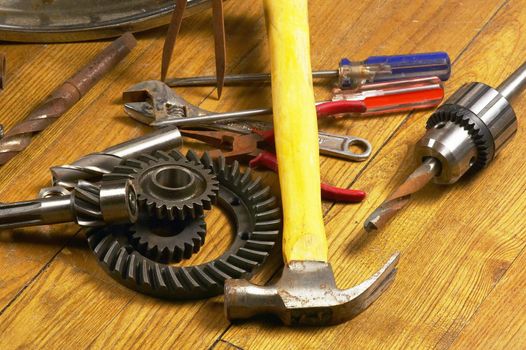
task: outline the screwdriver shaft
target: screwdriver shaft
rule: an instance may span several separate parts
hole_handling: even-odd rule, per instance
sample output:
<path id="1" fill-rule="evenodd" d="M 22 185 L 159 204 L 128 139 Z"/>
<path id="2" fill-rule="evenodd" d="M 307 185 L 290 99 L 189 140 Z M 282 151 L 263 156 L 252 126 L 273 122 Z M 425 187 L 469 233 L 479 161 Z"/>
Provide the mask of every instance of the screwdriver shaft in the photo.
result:
<path id="1" fill-rule="evenodd" d="M 166 84 L 172 87 L 204 86 L 217 86 L 217 80 L 215 76 L 201 76 L 199 77 L 177 78 L 167 79 Z M 224 85 L 233 85 L 251 83 L 256 83 L 260 82 L 269 84 L 271 77 L 269 73 L 255 73 L 253 74 L 244 74 L 228 75 L 224 77 Z M 331 78 L 339 76 L 339 70 L 323 70 L 321 71 L 314 71 L 312 75 L 313 78 Z"/>
<path id="2" fill-rule="evenodd" d="M 385 225 L 397 212 L 408 204 L 412 194 L 418 191 L 422 188 L 434 177 L 440 172 L 440 162 L 434 158 L 427 158 L 407 179 L 404 183 L 389 196 L 367 219 L 364 224 L 365 230 L 369 232 L 379 229 Z"/>

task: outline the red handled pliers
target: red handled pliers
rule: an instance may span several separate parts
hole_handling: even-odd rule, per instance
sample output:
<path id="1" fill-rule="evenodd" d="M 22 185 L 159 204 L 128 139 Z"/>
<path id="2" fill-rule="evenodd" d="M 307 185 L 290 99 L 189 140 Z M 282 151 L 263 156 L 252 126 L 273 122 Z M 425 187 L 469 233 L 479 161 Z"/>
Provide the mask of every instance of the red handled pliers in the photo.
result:
<path id="1" fill-rule="evenodd" d="M 264 167 L 277 173 L 278 166 L 276 157 L 274 153 L 267 151 L 261 149 L 264 147 L 274 147 L 274 134 L 272 129 L 266 130 L 259 130 L 251 127 L 250 133 L 242 134 L 238 132 L 218 130 L 189 130 L 185 129 L 181 130 L 181 135 L 199 140 L 218 148 L 222 150 L 209 152 L 212 157 L 222 155 L 228 159 L 236 159 L 242 161 L 248 161 L 249 167 Z M 321 183 L 321 190 L 322 198 L 328 200 L 341 202 L 356 203 L 362 201 L 366 195 L 365 191 L 335 187 L 329 184 Z M 362 103 L 354 101 L 339 101 L 335 102 L 327 102 L 321 103 L 316 106 L 318 117 L 322 117 L 342 113 L 359 113 L 364 111 L 365 107 Z"/>

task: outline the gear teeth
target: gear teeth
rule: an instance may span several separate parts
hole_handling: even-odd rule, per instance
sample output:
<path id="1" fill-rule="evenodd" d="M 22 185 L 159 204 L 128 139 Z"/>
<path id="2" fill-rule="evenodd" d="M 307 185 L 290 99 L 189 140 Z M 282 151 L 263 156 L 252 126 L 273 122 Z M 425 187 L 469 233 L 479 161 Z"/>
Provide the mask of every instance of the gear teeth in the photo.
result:
<path id="1" fill-rule="evenodd" d="M 199 217 L 196 219 L 186 219 L 185 221 L 177 222 L 148 223 L 141 221 L 130 227 L 130 241 L 133 247 L 140 253 L 146 257 L 160 263 L 175 263 L 189 258 L 195 253 L 197 253 L 204 244 L 206 235 L 206 224 L 203 217 Z M 162 236 L 156 233 L 162 231 Z"/>
<path id="2" fill-rule="evenodd" d="M 229 276 L 231 276 L 234 278 L 239 278 L 243 276 L 243 275 L 246 271 L 244 269 L 234 266 L 236 265 L 231 264 L 226 261 L 219 259 L 215 265 L 217 268 Z"/>
<path id="3" fill-rule="evenodd" d="M 239 178 L 239 184 L 241 185 L 245 185 L 246 183 L 251 181 L 252 172 L 251 168 L 247 168 L 247 169 L 243 175 Z"/>
<path id="4" fill-rule="evenodd" d="M 259 179 L 252 179 L 249 171 L 242 173 L 238 163 L 227 164 L 223 156 L 213 160 L 205 153 L 199 158 L 191 153 L 185 156 L 185 161 L 192 162 L 198 160 L 201 166 L 211 171 L 218 181 L 220 204 L 226 207 L 226 211 L 234 214 L 237 228 L 234 242 L 230 248 L 217 259 L 198 266 L 179 267 L 156 261 L 156 259 L 166 260 L 166 245 L 160 245 L 160 241 L 156 241 L 151 237 L 145 237 L 144 232 L 156 232 L 149 229 L 142 232 L 144 224 L 140 221 L 133 226 L 127 226 L 119 230 L 113 226 L 88 231 L 88 240 L 90 247 L 98 257 L 99 262 L 113 278 L 128 287 L 147 294 L 167 298 L 190 299 L 214 296 L 223 293 L 224 280 L 232 278 L 248 278 L 266 259 L 279 239 L 281 224 L 281 215 L 277 201 L 271 194 L 270 189 L 262 184 Z M 204 242 L 206 234 L 206 225 L 203 219 L 193 230 L 193 236 L 169 250 L 172 258 L 180 259 L 198 251 Z M 164 235 L 157 237 L 174 239 L 178 237 L 182 240 L 182 231 L 170 237 Z M 172 222 L 176 226 L 177 220 Z"/>
<path id="5" fill-rule="evenodd" d="M 244 270 L 249 271 L 253 270 L 257 268 L 259 264 L 257 261 L 255 261 L 248 259 L 243 258 L 235 254 L 229 256 L 227 261 L 234 265 L 244 269 Z"/>
<path id="6" fill-rule="evenodd" d="M 223 175 L 225 171 L 226 167 L 226 160 L 224 156 L 222 155 L 219 157 L 218 157 L 214 163 L 214 170 L 217 175 Z"/>
<path id="7" fill-rule="evenodd" d="M 174 160 L 178 161 L 179 160 L 184 160 L 185 158 L 185 156 L 179 151 L 175 149 L 174 149 L 170 151 L 169 152 L 169 157 Z"/>
<path id="8" fill-rule="evenodd" d="M 79 225 L 87 227 L 93 227 L 102 226 L 105 224 L 100 205 L 100 188 L 97 186 L 85 181 L 79 181 L 72 194 L 74 211 L 76 214 L 76 220 Z"/>
<path id="9" fill-rule="evenodd" d="M 213 279 L 219 283 L 223 284 L 225 280 L 231 278 L 228 274 L 224 272 L 215 266 L 217 264 L 211 264 L 207 266 L 206 265 L 205 270 Z"/>
<path id="10" fill-rule="evenodd" d="M 230 170 L 231 179 L 233 180 L 238 178 L 240 174 L 240 166 L 238 161 L 234 161 L 232 165 L 231 166 L 231 172 Z"/>
<path id="11" fill-rule="evenodd" d="M 213 161 L 209 154 L 210 153 L 204 152 L 200 159 L 201 163 L 205 166 L 205 168 L 209 169 L 213 169 Z"/>
<path id="12" fill-rule="evenodd" d="M 205 210 L 209 210 L 215 202 L 219 188 L 218 183 L 213 172 L 209 167 L 202 163 L 198 156 L 193 151 L 189 151 L 186 156 L 175 149 L 168 152 L 157 151 L 150 155 L 141 155 L 134 159 L 128 159 L 121 165 L 116 167 L 113 173 L 107 175 L 103 179 L 114 180 L 131 179 L 137 189 L 137 200 L 140 210 L 157 219 L 182 220 L 189 218 L 196 218 L 202 215 Z M 187 195 L 179 200 L 171 193 L 159 192 L 152 192 L 148 186 L 143 187 L 142 180 L 150 172 L 163 165 L 176 165 L 185 168 L 193 174 L 198 183 L 197 191 L 189 199 Z M 207 155 L 202 157 L 207 160 Z"/>
<path id="13" fill-rule="evenodd" d="M 251 249 L 244 248 L 240 248 L 237 253 L 237 255 L 246 259 L 256 261 L 261 264 L 265 261 L 269 254 L 266 252 L 259 251 Z"/>
<path id="14" fill-rule="evenodd" d="M 199 158 L 196 153 L 192 150 L 191 149 L 187 151 L 186 158 L 190 161 L 191 161 L 195 164 L 201 164 L 201 162 Z"/>

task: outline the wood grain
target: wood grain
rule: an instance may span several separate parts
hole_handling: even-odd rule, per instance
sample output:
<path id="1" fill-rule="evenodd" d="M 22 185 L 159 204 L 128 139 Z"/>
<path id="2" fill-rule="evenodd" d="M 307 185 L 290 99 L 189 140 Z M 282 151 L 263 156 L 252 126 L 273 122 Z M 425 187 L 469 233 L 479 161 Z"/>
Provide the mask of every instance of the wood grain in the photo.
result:
<path id="1" fill-rule="evenodd" d="M 99 268 L 76 225 L 64 225 L 0 232 L 0 348 L 136 348 L 249 349 L 268 348 L 291 349 L 362 347 L 447 348 L 453 344 L 458 348 L 522 348 L 516 337 L 524 337 L 523 292 L 517 289 L 524 284 L 525 206 L 524 128 L 519 119 L 526 111 L 526 103 L 519 101 L 516 108 L 520 129 L 517 136 L 487 170 L 452 187 L 429 186 L 384 230 L 368 237 L 361 228 L 363 220 L 413 168 L 412 148 L 423 132 L 428 113 L 400 114 L 386 117 L 345 119 L 321 123 L 322 130 L 365 137 L 371 141 L 376 151 L 368 163 L 353 163 L 322 157 L 321 167 L 322 179 L 337 185 L 365 189 L 370 195 L 361 205 L 336 205 L 324 203 L 331 261 L 340 287 L 351 287 L 375 271 L 395 249 L 403 252 L 396 283 L 368 310 L 348 324 L 322 329 L 290 329 L 267 317 L 231 325 L 223 317 L 221 297 L 195 302 L 168 302 L 140 295 L 117 284 Z M 362 59 L 370 55 L 446 50 L 454 60 L 453 77 L 446 85 L 448 95 L 466 81 L 478 80 L 496 85 L 519 64 L 526 53 L 524 0 L 459 1 L 359 0 L 310 1 L 310 8 L 313 69 L 335 67 L 340 56 Z M 140 34 L 138 47 L 70 111 L 34 140 L 29 148 L 0 170 L 0 197 L 3 202 L 32 198 L 49 180 L 49 166 L 61 164 L 149 131 L 123 114 L 120 96 L 123 90 L 139 81 L 158 78 L 164 28 Z M 50 45 L 0 45 L 8 60 L 8 86 L 0 95 L 0 120 L 8 128 L 21 119 L 62 81 L 91 59 L 107 42 Z M 229 72 L 267 71 L 269 63 L 261 0 L 232 1 L 225 2 Z M 214 73 L 211 11 L 184 20 L 169 75 L 186 76 Z M 186 99 L 209 110 L 222 111 L 267 106 L 271 103 L 270 88 L 263 86 L 226 88 L 218 102 L 212 88 L 177 89 Z M 231 230 L 222 211 L 215 209 L 207 217 L 209 231 L 203 251 L 185 264 L 211 260 L 226 248 Z M 255 279 L 259 284 L 269 280 L 280 266 L 279 251 Z M 318 100 L 329 98 L 331 84 L 317 81 L 315 93 Z M 264 179 L 277 194 L 277 176 L 264 172 Z"/>

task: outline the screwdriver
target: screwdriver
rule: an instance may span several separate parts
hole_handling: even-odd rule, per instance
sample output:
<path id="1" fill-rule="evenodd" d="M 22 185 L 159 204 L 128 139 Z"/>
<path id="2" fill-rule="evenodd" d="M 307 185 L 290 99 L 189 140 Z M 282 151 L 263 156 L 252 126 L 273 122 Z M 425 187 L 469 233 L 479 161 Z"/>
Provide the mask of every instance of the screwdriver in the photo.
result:
<path id="1" fill-rule="evenodd" d="M 444 90 L 440 79 L 436 77 L 428 77 L 362 85 L 361 90 L 336 90 L 332 101 L 322 101 L 317 103 L 317 109 L 324 109 L 323 116 L 339 114 L 372 115 L 399 112 L 399 111 L 435 107 L 443 100 Z M 208 124 L 208 123 L 225 121 L 231 119 L 237 119 L 273 113 L 271 108 L 256 109 L 223 113 L 212 113 L 200 116 L 175 118 L 171 117 L 155 121 L 149 125 L 156 127 L 172 126 L 185 127 Z M 352 108 L 359 105 L 360 109 Z"/>
<path id="2" fill-rule="evenodd" d="M 444 89 L 441 80 L 437 77 L 426 77 L 424 78 L 416 78 L 385 82 L 368 84 L 363 85 L 359 90 L 348 90 L 334 89 L 333 94 L 332 101 L 363 101 L 366 106 L 366 111 L 359 116 L 375 115 L 389 113 L 394 113 L 411 110 L 433 108 L 439 105 L 444 96 Z"/>
<path id="3" fill-rule="evenodd" d="M 517 119 L 510 103 L 526 86 L 526 61 L 496 89 L 478 81 L 465 84 L 431 115 L 426 125 L 427 132 L 418 143 L 416 149 L 416 157 L 421 164 L 398 189 L 393 192 L 365 221 L 364 228 L 368 231 L 376 230 L 384 226 L 392 217 L 409 202 L 411 195 L 421 189 L 432 179 L 439 184 L 452 184 L 468 172 L 475 172 L 486 167 L 517 131 Z"/>
<path id="4" fill-rule="evenodd" d="M 451 70 L 450 57 L 444 52 L 426 53 L 385 56 L 372 56 L 362 61 L 351 61 L 346 58 L 341 59 L 338 70 L 313 71 L 313 78 L 338 78 L 338 86 L 343 89 L 356 89 L 366 83 L 380 82 L 411 78 L 436 76 L 443 81 L 449 80 Z M 217 81 L 215 76 L 198 76 L 200 77 L 176 78 L 166 80 L 167 84 L 172 87 L 205 86 L 215 86 Z M 247 74 L 229 75 L 224 77 L 224 85 L 230 85 L 261 82 L 270 82 L 270 73 L 257 73 L 255 74 Z"/>

